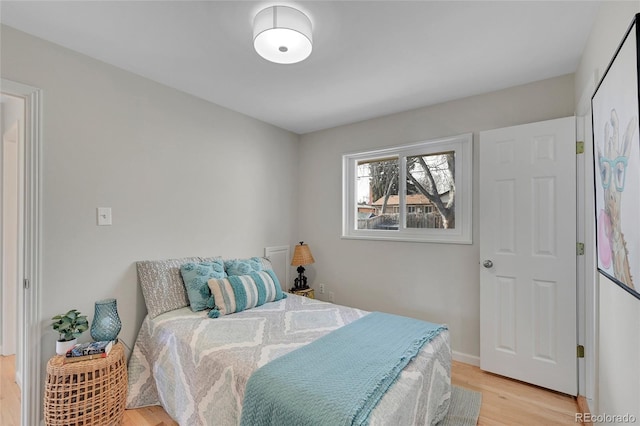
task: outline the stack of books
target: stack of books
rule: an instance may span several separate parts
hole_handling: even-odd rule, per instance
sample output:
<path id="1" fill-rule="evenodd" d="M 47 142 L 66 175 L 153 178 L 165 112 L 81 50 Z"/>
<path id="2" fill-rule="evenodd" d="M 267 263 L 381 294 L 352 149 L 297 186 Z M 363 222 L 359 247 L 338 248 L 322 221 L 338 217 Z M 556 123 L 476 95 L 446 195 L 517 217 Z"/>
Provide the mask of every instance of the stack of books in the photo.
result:
<path id="1" fill-rule="evenodd" d="M 97 341 L 77 344 L 72 348 L 67 351 L 64 361 L 66 363 L 76 362 L 107 357 L 113 346 L 117 341 L 117 339 L 112 341 Z"/>

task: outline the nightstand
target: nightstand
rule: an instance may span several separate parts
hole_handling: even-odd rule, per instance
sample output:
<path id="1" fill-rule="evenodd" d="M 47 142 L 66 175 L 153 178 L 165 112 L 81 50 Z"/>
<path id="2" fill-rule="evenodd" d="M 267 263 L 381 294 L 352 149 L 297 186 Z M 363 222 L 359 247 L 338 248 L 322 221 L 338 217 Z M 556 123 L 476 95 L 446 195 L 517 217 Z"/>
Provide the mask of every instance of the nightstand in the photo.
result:
<path id="1" fill-rule="evenodd" d="M 65 364 L 63 356 L 55 356 L 48 361 L 47 368 L 47 377 L 44 396 L 44 412 L 45 424 L 49 426 L 112 425 L 121 424 L 123 418 L 126 400 L 127 388 L 127 374 L 125 354 L 122 343 L 114 345 L 107 357 Z"/>
<path id="2" fill-rule="evenodd" d="M 311 299 L 315 299 L 314 289 L 310 288 L 309 289 L 299 290 L 292 289 L 289 292 L 297 295 L 306 297 Z"/>

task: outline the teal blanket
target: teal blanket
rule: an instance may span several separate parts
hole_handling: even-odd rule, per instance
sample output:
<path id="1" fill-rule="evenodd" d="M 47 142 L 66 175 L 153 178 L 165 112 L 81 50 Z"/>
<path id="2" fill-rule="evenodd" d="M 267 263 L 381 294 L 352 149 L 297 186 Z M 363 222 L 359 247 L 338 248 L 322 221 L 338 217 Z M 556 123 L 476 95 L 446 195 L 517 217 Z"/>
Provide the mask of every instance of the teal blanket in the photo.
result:
<path id="1" fill-rule="evenodd" d="M 274 360 L 254 372 L 248 380 L 245 392 L 241 421 L 242 426 L 362 425 L 367 424 L 369 416 L 386 391 L 396 380 L 400 372 L 417 354 L 424 345 L 447 327 L 396 315 L 373 312 L 324 336 L 309 344 Z"/>

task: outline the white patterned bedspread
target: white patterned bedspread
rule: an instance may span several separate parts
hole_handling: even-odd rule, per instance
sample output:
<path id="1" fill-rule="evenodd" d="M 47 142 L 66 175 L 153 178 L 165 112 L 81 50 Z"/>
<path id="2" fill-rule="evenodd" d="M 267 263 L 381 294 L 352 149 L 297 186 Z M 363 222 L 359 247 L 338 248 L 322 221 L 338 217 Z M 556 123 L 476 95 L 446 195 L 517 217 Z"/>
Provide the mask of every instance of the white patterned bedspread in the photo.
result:
<path id="1" fill-rule="evenodd" d="M 165 313 L 153 319 L 145 318 L 128 364 L 129 386 L 126 408 L 136 408 L 149 405 L 162 405 L 169 415 L 182 426 L 211 425 L 239 425 L 246 382 L 253 371 L 275 358 L 293 350 L 367 314 L 368 312 L 290 294 L 285 299 L 248 310 L 214 319 L 207 318 L 206 312 L 193 313 L 188 307 Z M 424 425 L 435 424 L 443 418 L 449 406 L 451 355 L 448 331 L 444 331 L 423 347 L 418 356 L 407 365 L 396 382 L 388 391 L 374 410 L 370 418 L 370 425 Z M 292 401 L 292 403 L 314 403 L 303 401 Z"/>

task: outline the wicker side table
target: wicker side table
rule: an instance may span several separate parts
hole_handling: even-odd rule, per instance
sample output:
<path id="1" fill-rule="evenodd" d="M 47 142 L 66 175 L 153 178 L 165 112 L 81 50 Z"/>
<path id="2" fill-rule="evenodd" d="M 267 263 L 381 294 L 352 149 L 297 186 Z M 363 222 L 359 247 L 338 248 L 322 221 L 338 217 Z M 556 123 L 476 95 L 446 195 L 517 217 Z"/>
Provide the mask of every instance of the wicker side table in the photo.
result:
<path id="1" fill-rule="evenodd" d="M 117 343 L 112 349 L 107 357 L 64 364 L 64 356 L 55 356 L 48 361 L 44 400 L 45 425 L 54 426 L 116 425 L 122 423 L 126 401 L 127 381 L 126 361 L 122 343 Z"/>
<path id="2" fill-rule="evenodd" d="M 290 292 L 297 295 L 306 297 L 311 299 L 315 299 L 314 289 L 310 288 L 309 289 L 299 290 L 291 289 Z"/>

